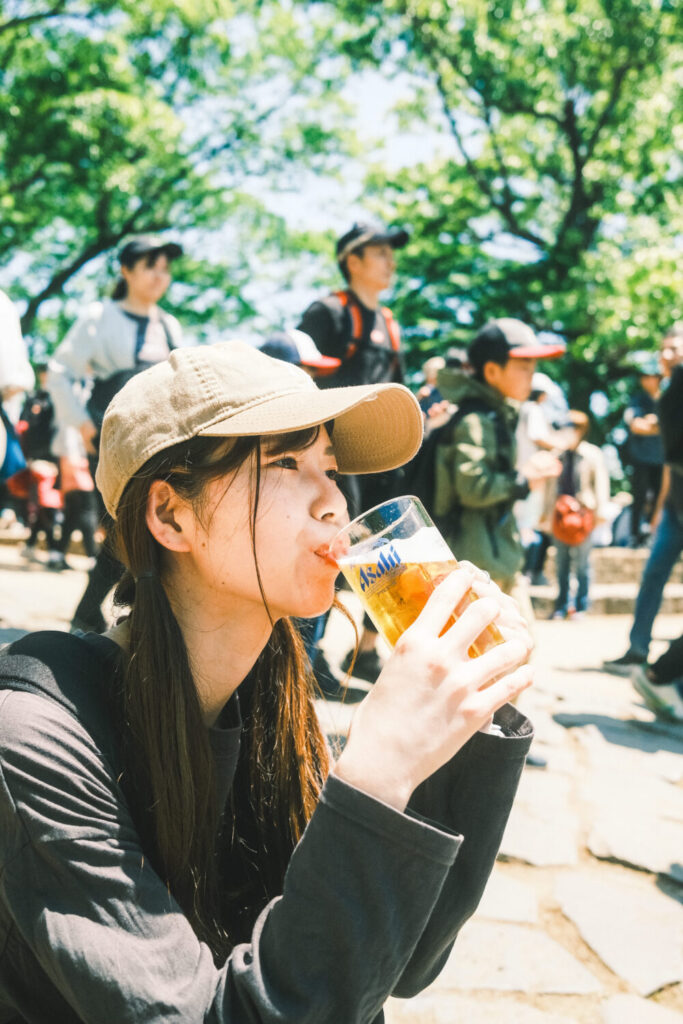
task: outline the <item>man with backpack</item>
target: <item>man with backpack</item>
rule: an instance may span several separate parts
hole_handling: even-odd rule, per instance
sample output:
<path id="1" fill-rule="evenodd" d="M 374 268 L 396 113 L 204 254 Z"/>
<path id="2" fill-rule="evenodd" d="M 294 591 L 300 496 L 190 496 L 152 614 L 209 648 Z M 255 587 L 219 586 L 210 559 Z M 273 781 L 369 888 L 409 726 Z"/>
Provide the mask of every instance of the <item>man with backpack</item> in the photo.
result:
<path id="1" fill-rule="evenodd" d="M 403 363 L 399 326 L 389 308 L 380 304 L 380 294 L 391 286 L 395 267 L 394 251 L 405 246 L 409 236 L 405 229 L 386 229 L 376 224 L 356 223 L 336 242 L 336 258 L 347 287 L 313 302 L 305 311 L 297 328 L 312 337 L 321 354 L 341 361 L 336 371 L 316 380 L 320 388 L 396 382 L 403 383 Z M 397 483 L 395 471 L 363 477 L 345 477 L 344 488 L 351 516 L 395 496 Z M 358 677 L 373 683 L 383 666 L 376 648 L 377 634 L 373 624 L 366 617 L 353 673 Z M 345 672 L 351 665 L 351 653 L 341 663 Z"/>
<path id="2" fill-rule="evenodd" d="M 435 452 L 433 511 L 457 559 L 466 559 L 489 572 L 502 589 L 516 597 L 526 618 L 534 618 L 522 573 L 523 551 L 513 512 L 514 502 L 528 495 L 530 488 L 559 473 L 562 465 L 550 452 L 538 451 L 517 472 L 515 432 L 521 403 L 529 397 L 537 359 L 563 355 L 564 346 L 539 343 L 532 329 L 517 319 L 506 318 L 488 322 L 467 348 L 472 374 L 446 368 L 439 374 L 438 385 L 443 397 L 458 407 L 451 421 L 441 429 Z"/>
<path id="3" fill-rule="evenodd" d="M 394 250 L 404 247 L 409 239 L 405 229 L 386 230 L 380 226 L 364 223 L 357 223 L 336 242 L 336 259 L 348 287 L 313 302 L 304 313 L 298 328 L 311 336 L 321 354 L 341 360 L 338 370 L 318 382 L 320 387 L 329 387 L 403 381 L 403 369 L 399 327 L 390 310 L 380 304 L 380 294 L 390 287 L 395 269 Z"/>

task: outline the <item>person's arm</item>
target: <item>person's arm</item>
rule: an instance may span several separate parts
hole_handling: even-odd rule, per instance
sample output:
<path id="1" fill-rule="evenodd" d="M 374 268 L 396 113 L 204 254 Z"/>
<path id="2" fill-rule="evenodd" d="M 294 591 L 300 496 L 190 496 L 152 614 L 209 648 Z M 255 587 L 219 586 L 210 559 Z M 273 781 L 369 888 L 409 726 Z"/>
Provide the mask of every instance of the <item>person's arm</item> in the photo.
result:
<path id="1" fill-rule="evenodd" d="M 660 489 L 657 496 L 650 522 L 652 532 L 657 528 L 665 502 L 669 492 L 671 481 L 671 471 L 669 466 L 665 464 L 662 470 L 662 477 Z"/>
<path id="2" fill-rule="evenodd" d="M 460 504 L 472 508 L 485 508 L 506 501 L 513 501 L 525 497 L 529 492 L 529 486 L 525 476 L 511 469 L 508 473 L 499 471 L 496 466 L 498 446 L 495 425 L 491 418 L 472 413 L 464 416 L 457 425 L 451 449 L 451 456 L 454 467 L 455 488 Z"/>
<path id="3" fill-rule="evenodd" d="M 47 384 L 55 409 L 56 418 L 59 423 L 74 426 L 79 429 L 92 423 L 81 397 L 80 382 L 93 376 L 96 368 L 92 363 L 102 348 L 101 327 L 104 306 L 100 303 L 94 303 L 87 311 L 71 328 L 49 361 Z"/>
<path id="4" fill-rule="evenodd" d="M 669 385 L 663 393 L 659 401 L 658 408 L 661 430 L 665 453 L 665 461 L 670 462 L 683 462 L 683 416 L 680 412 L 683 408 L 683 365 L 674 365 L 674 367 Z"/>
<path id="5" fill-rule="evenodd" d="M 606 518 L 606 511 L 610 496 L 610 481 L 609 474 L 603 453 L 601 449 L 596 446 L 593 455 L 594 488 L 596 500 L 596 507 L 595 509 L 596 521 L 600 523 L 605 522 Z"/>
<path id="6" fill-rule="evenodd" d="M 460 844 L 460 838 L 414 819 L 332 775 L 286 873 L 283 896 L 272 901 L 256 921 L 251 942 L 236 946 L 224 966 L 218 969 L 145 855 L 113 771 L 79 723 L 65 710 L 39 695 L 6 692 L 0 696 L 0 870 L 3 880 L 3 902 L 27 950 L 26 963 L 35 959 L 53 986 L 85 1024 L 114 1019 L 118 1023 L 181 1020 L 187 1024 L 370 1024 L 395 986 L 430 918 Z M 43 978 L 22 979 L 22 983 L 44 993 Z"/>
<path id="7" fill-rule="evenodd" d="M 27 355 L 25 343 L 22 336 L 19 316 L 13 302 L 4 293 L 0 291 L 0 400 L 6 400 L 23 391 L 31 391 L 34 386 L 34 374 Z"/>

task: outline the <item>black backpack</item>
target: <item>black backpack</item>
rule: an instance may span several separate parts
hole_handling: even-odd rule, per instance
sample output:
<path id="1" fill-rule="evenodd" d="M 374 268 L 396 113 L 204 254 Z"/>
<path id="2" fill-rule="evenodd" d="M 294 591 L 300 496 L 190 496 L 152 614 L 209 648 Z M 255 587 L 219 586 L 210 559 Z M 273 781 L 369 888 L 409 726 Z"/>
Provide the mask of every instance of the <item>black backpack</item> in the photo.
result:
<path id="1" fill-rule="evenodd" d="M 473 412 L 485 414 L 494 421 L 499 452 L 505 447 L 507 440 L 507 428 L 501 415 L 481 398 L 472 397 L 463 401 L 446 423 L 432 430 L 425 438 L 421 447 L 412 460 L 403 467 L 402 486 L 404 493 L 417 496 L 440 528 L 445 529 L 445 516 L 439 522 L 433 512 L 435 500 L 437 451 L 440 446 L 451 445 L 456 428 L 461 419 Z M 461 506 L 448 512 L 448 519 L 451 532 Z"/>

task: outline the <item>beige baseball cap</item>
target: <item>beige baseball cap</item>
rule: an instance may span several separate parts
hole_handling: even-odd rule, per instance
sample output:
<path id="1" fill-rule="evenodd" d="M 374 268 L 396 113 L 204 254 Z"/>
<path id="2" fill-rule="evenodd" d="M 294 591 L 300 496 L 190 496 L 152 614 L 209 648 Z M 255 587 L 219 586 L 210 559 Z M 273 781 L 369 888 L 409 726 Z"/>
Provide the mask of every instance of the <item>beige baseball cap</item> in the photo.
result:
<path id="1" fill-rule="evenodd" d="M 340 472 L 361 474 L 393 469 L 413 458 L 422 443 L 423 421 L 418 402 L 409 390 L 398 383 L 319 389 L 309 375 L 297 366 L 270 357 L 244 342 L 230 342 L 174 350 L 168 359 L 134 376 L 110 402 L 103 421 L 96 481 L 106 507 L 113 519 L 126 484 L 152 455 L 195 436 L 234 437 L 292 432 L 334 420 L 334 446 Z"/>

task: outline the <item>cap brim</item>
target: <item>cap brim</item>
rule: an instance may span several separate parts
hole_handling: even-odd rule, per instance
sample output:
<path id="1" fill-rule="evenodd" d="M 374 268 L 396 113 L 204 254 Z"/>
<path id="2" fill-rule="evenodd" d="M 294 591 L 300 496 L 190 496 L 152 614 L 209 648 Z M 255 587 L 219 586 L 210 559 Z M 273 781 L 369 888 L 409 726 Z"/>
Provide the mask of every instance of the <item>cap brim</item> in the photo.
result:
<path id="1" fill-rule="evenodd" d="M 508 351 L 511 357 L 539 359 L 537 358 L 555 358 L 566 354 L 566 347 L 559 344 L 554 345 L 519 346 L 512 348 Z"/>
<path id="2" fill-rule="evenodd" d="M 398 383 L 337 388 L 300 390 L 267 397 L 199 431 L 202 436 L 243 436 L 287 433 L 334 421 L 334 448 L 340 472 L 350 474 L 365 474 L 393 469 L 409 461 L 417 452 L 423 439 L 423 418 L 418 402 L 409 390 Z"/>
<path id="3" fill-rule="evenodd" d="M 399 249 L 404 247 L 409 240 L 409 233 L 404 229 L 400 229 L 395 231 L 376 235 L 370 240 L 375 244 L 388 244 L 394 249 Z"/>
<path id="4" fill-rule="evenodd" d="M 172 260 L 178 258 L 183 254 L 183 247 L 177 243 L 170 242 L 159 246 L 154 247 L 153 251 L 165 254 L 169 260 Z"/>
<path id="5" fill-rule="evenodd" d="M 342 360 L 332 357 L 327 357 L 322 355 L 314 358 L 304 358 L 300 360 L 300 365 L 314 369 L 327 370 L 333 370 L 339 368 L 341 365 Z"/>

